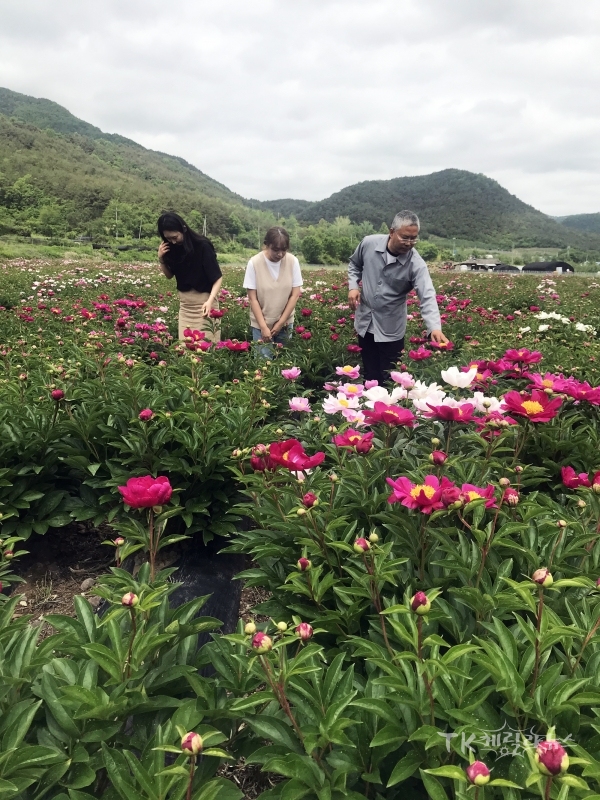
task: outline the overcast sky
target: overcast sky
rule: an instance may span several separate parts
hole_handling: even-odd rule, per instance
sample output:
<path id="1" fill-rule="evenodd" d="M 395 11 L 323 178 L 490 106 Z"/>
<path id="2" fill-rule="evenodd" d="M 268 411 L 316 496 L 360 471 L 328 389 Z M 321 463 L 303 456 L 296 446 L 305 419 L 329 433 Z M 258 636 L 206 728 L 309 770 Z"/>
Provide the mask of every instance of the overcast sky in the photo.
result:
<path id="1" fill-rule="evenodd" d="M 148 147 L 181 156 L 243 196 L 264 199 L 291 197 L 315 200 L 358 181 L 421 174 L 452 167 L 484 173 L 536 208 L 555 215 L 600 211 L 600 1 L 592 0 L 269 0 L 1 0 L 0 51 L 0 86 L 55 101 L 106 131 L 120 133 Z"/>

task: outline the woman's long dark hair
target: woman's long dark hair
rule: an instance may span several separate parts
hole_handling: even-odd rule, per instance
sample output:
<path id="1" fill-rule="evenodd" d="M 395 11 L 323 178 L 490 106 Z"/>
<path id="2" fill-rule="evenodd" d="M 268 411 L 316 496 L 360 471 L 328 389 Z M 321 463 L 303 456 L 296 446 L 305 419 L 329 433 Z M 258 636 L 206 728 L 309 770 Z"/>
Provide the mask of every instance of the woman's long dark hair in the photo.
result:
<path id="1" fill-rule="evenodd" d="M 164 212 L 158 220 L 158 231 L 163 241 L 166 241 L 164 234 L 165 231 L 179 231 L 184 235 L 182 246 L 185 254 L 188 255 L 194 251 L 194 243 L 208 241 L 207 238 L 190 229 L 181 216 L 173 212 Z"/>

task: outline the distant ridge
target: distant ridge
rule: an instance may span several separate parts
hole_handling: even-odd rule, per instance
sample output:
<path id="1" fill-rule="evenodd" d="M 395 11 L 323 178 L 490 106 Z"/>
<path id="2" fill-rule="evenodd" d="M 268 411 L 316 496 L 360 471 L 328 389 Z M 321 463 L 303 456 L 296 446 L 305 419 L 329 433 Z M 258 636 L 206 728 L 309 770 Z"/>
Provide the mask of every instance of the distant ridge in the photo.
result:
<path id="1" fill-rule="evenodd" d="M 591 213 L 587 214 L 582 214 L 559 217 L 558 220 L 564 225 L 575 230 L 600 234 L 600 213 Z"/>
<path id="2" fill-rule="evenodd" d="M 417 211 L 422 221 L 424 235 L 433 235 L 445 238 L 453 237 L 502 245 L 562 247 L 567 244 L 583 245 L 582 237 L 573 230 L 565 231 L 565 225 L 546 215 L 512 195 L 496 181 L 483 175 L 456 169 L 448 169 L 428 175 L 403 177 L 387 180 L 366 181 L 349 186 L 321 201 L 310 203 L 288 199 L 260 204 L 280 213 L 291 212 L 302 222 L 316 224 L 321 219 L 333 222 L 337 216 L 345 216 L 357 223 L 367 220 L 377 228 L 390 222 L 397 211 L 407 208 Z M 587 246 L 600 246 L 600 236 L 585 239 Z M 579 226 L 579 231 L 589 230 Z"/>

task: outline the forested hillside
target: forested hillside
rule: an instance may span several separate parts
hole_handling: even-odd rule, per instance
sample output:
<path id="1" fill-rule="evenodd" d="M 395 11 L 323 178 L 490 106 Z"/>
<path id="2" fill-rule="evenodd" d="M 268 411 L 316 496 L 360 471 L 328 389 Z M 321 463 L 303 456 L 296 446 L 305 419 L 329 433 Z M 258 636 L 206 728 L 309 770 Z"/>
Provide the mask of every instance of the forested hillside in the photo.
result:
<path id="1" fill-rule="evenodd" d="M 366 181 L 345 188 L 324 200 L 295 210 L 300 221 L 315 223 L 322 219 L 332 222 L 337 216 L 347 216 L 354 222 L 369 221 L 377 228 L 384 222 L 388 223 L 399 209 L 408 208 L 418 211 L 422 221 L 424 234 L 490 242 L 499 245 L 560 247 L 566 244 L 598 247 L 600 238 L 594 237 L 584 240 L 574 231 L 566 232 L 564 226 L 513 196 L 497 182 L 483 175 L 455 169 L 448 169 L 429 175 L 397 178 L 389 180 Z M 277 207 L 277 201 L 272 201 L 272 207 Z"/>
<path id="2" fill-rule="evenodd" d="M 590 213 L 588 214 L 581 214 L 568 216 L 559 218 L 560 223 L 570 228 L 581 231 L 600 234 L 600 213 Z"/>
<path id="3" fill-rule="evenodd" d="M 256 227 L 265 215 L 244 205 L 242 198 L 182 159 L 150 150 L 120 136 L 107 134 L 75 117 L 59 105 L 47 100 L 39 100 L 0 89 L 0 233 L 35 234 L 58 236 L 75 233 L 97 236 L 134 235 L 154 235 L 157 215 L 165 208 L 175 208 L 186 214 L 200 226 L 206 216 L 210 232 L 216 236 L 239 235 L 251 230 L 254 243 Z"/>

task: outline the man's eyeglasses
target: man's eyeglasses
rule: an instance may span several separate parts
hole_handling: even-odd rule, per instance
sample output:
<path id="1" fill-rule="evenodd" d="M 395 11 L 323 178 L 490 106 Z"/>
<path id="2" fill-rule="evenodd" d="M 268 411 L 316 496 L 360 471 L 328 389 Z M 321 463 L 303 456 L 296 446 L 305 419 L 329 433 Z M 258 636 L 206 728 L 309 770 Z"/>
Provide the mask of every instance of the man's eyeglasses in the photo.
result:
<path id="1" fill-rule="evenodd" d="M 419 236 L 413 237 L 399 236 L 397 237 L 401 242 L 406 243 L 413 243 L 419 240 Z"/>

